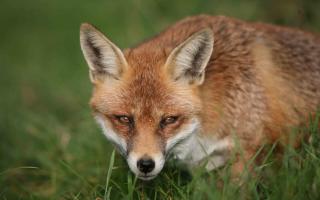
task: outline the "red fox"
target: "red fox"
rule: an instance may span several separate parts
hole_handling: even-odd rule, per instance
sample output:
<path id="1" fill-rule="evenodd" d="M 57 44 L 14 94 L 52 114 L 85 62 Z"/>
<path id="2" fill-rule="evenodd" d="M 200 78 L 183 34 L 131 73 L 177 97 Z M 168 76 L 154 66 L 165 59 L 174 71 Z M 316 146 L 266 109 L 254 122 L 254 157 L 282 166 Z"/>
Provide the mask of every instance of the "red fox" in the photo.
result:
<path id="1" fill-rule="evenodd" d="M 273 143 L 278 140 L 287 141 L 290 127 L 298 126 L 307 121 L 316 111 L 320 104 L 320 37 L 316 34 L 290 28 L 258 23 L 250 23 L 228 17 L 200 15 L 186 18 L 171 26 L 158 35 L 132 48 L 121 50 L 98 30 L 88 23 L 82 24 L 80 30 L 81 48 L 89 68 L 89 75 L 94 87 L 90 103 L 95 118 L 102 128 L 105 135 L 126 159 L 131 170 L 139 179 L 150 180 L 157 176 L 163 168 L 166 158 L 171 155 L 191 167 L 203 164 L 208 171 L 224 165 L 235 148 L 234 135 L 243 150 L 243 159 L 236 159 L 231 167 L 234 174 L 240 173 L 248 160 L 252 157 L 265 142 Z"/>

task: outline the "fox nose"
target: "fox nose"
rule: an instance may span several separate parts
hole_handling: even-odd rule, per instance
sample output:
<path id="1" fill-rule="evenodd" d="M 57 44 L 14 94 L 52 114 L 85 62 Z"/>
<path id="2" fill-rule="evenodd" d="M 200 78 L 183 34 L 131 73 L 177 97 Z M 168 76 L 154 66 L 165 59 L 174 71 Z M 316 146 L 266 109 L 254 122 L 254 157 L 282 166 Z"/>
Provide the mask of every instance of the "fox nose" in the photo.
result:
<path id="1" fill-rule="evenodd" d="M 137 163 L 137 166 L 140 171 L 146 174 L 147 173 L 151 172 L 155 167 L 155 163 L 154 160 L 148 157 L 144 157 L 144 158 L 139 159 Z"/>

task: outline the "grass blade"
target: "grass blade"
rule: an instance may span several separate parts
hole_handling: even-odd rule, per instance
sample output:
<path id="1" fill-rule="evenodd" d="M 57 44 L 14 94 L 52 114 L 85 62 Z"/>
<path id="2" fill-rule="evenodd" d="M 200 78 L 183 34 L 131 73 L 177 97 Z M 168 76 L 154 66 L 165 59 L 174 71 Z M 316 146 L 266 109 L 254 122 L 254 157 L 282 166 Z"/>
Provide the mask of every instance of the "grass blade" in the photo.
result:
<path id="1" fill-rule="evenodd" d="M 113 151 L 110 158 L 108 171 L 107 174 L 106 182 L 105 187 L 104 200 L 110 200 L 110 196 L 112 187 L 109 188 L 109 184 L 112 172 L 113 166 L 114 166 L 115 154 L 115 150 L 113 150 Z"/>

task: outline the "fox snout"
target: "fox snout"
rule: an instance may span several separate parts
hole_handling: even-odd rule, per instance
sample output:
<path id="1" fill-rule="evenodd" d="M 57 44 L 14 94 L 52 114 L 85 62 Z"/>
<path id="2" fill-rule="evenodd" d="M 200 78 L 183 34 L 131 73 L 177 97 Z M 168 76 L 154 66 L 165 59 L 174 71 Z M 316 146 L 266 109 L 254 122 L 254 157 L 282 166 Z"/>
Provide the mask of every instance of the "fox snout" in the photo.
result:
<path id="1" fill-rule="evenodd" d="M 139 155 L 134 152 L 130 152 L 127 158 L 127 160 L 130 170 L 137 175 L 137 177 L 143 180 L 150 180 L 154 178 L 159 174 L 163 167 L 165 162 L 164 155 L 161 153 L 148 155 L 148 154 Z"/>
<path id="2" fill-rule="evenodd" d="M 153 159 L 147 156 L 145 156 L 138 160 L 137 165 L 137 166 L 141 173 L 142 172 L 146 174 L 150 172 L 152 172 L 155 167 L 155 163 Z"/>

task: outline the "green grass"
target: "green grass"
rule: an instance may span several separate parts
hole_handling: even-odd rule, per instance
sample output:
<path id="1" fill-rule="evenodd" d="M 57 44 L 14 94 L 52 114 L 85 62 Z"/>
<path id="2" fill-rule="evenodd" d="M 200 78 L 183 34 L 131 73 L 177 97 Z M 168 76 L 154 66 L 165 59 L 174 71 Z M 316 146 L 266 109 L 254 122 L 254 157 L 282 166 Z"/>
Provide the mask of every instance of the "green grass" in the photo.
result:
<path id="1" fill-rule="evenodd" d="M 312 128 L 303 132 L 311 132 L 316 136 L 312 144 L 304 144 L 298 149 L 287 148 L 281 160 L 272 153 L 262 166 L 255 167 L 256 176 L 247 178 L 241 188 L 229 181 L 229 166 L 208 174 L 199 168 L 191 173 L 180 169 L 175 162 L 168 163 L 162 174 L 153 181 L 145 183 L 138 180 L 131 174 L 125 162 L 117 153 L 113 154 L 113 148 L 106 140 L 93 120 L 87 103 L 90 97 L 91 87 L 88 77 L 88 71 L 79 47 L 79 26 L 81 22 L 90 22 L 101 28 L 115 43 L 122 47 L 130 46 L 156 33 L 175 21 L 183 17 L 200 13 L 206 13 L 214 15 L 226 15 L 252 21 L 262 21 L 299 27 L 314 31 L 320 31 L 320 1 L 285 0 L 237 1 L 233 0 L 215 1 L 202 0 L 192 1 L 181 0 L 173 1 L 166 0 L 104 1 L 86 1 L 82 0 L 58 1 L 23 1 L 1 0 L 0 5 L 0 179 L 0 199 L 109 199 L 174 199 L 320 199 L 320 159 L 318 129 Z M 218 189 L 215 184 L 217 180 L 225 180 L 224 188 Z"/>

